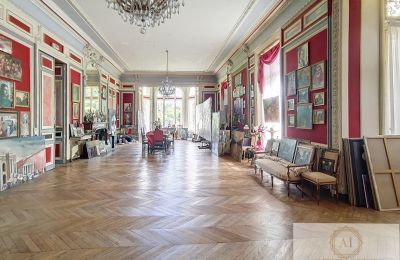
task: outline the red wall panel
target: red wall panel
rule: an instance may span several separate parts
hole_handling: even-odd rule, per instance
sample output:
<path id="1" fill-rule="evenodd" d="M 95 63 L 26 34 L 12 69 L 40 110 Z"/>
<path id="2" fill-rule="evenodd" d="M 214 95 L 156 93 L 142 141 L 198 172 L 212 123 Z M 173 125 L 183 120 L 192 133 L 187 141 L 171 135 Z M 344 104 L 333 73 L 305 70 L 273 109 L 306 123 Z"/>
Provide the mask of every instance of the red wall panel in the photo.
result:
<path id="1" fill-rule="evenodd" d="M 45 148 L 46 158 L 46 163 L 51 163 L 52 161 L 52 147 L 47 147 Z"/>
<path id="2" fill-rule="evenodd" d="M 360 98 L 361 94 L 360 77 L 360 62 L 361 30 L 361 0 L 349 0 L 349 54 L 348 92 L 349 100 L 348 104 L 349 108 L 349 138 L 356 138 L 361 136 L 361 114 L 360 110 L 361 104 Z"/>
<path id="3" fill-rule="evenodd" d="M 64 53 L 64 46 L 60 43 L 48 35 L 46 34 L 44 34 L 43 38 L 43 42 L 52 47 L 53 47 L 53 44 L 57 45 L 59 48 L 58 52 Z"/>
<path id="4" fill-rule="evenodd" d="M 321 125 L 313 125 L 313 130 L 305 129 L 291 128 L 287 128 L 287 137 L 310 140 L 317 143 L 326 144 L 328 143 L 328 136 L 327 117 L 326 113 L 327 107 L 327 96 L 325 93 L 325 105 L 323 106 L 314 107 L 313 109 L 325 109 L 325 124 Z M 308 40 L 309 44 L 309 64 L 311 65 L 327 59 L 328 41 L 328 33 L 326 29 Z M 286 54 L 286 73 L 289 73 L 293 71 L 297 70 L 297 48 L 294 48 Z M 322 92 L 327 91 L 327 88 L 322 90 L 310 91 L 310 103 L 312 103 L 313 93 Z M 286 98 L 285 106 L 287 103 L 287 99 L 294 98 L 297 107 L 297 96 L 292 96 Z M 294 113 L 296 112 L 289 111 L 288 114 Z M 304 42 L 298 45 L 301 46 Z"/>

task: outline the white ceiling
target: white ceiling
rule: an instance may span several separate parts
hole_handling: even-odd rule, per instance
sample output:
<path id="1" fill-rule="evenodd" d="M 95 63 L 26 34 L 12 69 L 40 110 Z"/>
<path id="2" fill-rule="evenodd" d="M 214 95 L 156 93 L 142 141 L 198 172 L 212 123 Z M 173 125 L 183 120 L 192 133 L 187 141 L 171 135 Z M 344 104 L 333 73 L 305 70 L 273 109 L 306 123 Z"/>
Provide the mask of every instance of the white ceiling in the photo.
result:
<path id="1" fill-rule="evenodd" d="M 124 22 L 114 10 L 107 8 L 106 0 L 70 0 L 73 6 L 93 27 L 113 49 L 116 54 L 121 58 L 129 71 L 166 71 L 166 58 L 165 49 L 169 50 L 170 71 L 183 71 L 206 72 L 211 71 L 217 57 L 226 50 L 229 42 L 237 32 L 238 28 L 249 13 L 249 11 L 258 0 L 186 0 L 185 7 L 181 8 L 179 15 L 175 15 L 160 27 L 150 28 L 145 35 L 141 34 L 138 27 Z M 259 0 L 269 2 L 268 8 L 277 0 Z M 255 21 L 249 27 L 254 26 Z"/>

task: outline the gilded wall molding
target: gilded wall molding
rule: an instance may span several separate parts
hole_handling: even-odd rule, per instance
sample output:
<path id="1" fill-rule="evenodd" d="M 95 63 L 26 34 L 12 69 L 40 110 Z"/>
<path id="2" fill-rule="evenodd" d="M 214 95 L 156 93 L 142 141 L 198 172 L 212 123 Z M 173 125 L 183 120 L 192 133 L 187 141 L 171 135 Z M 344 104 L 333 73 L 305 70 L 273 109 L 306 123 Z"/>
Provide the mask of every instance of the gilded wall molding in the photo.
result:
<path id="1" fill-rule="evenodd" d="M 332 0 L 332 6 L 331 37 L 331 66 L 332 70 L 331 83 L 331 126 L 331 144 L 333 148 L 338 149 L 341 147 L 342 134 L 341 113 L 341 53 L 341 4 L 342 6 L 341 0 Z"/>

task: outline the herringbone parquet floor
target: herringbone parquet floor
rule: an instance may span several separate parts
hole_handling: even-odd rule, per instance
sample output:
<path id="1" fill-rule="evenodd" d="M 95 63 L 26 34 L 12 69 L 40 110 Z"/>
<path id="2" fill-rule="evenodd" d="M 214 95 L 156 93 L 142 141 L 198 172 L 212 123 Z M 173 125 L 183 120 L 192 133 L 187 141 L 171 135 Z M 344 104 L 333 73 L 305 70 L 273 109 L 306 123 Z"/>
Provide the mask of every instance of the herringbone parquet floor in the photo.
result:
<path id="1" fill-rule="evenodd" d="M 358 209 L 325 197 L 320 206 L 307 198 L 302 199 L 299 192 L 294 189 L 289 199 L 284 186 L 278 180 L 273 190 L 268 183 L 260 185 L 251 168 L 246 164 L 241 164 L 230 160 L 211 156 L 209 151 L 199 150 L 193 143 L 177 141 L 175 150 L 170 154 L 142 155 L 140 144 L 119 146 L 117 151 L 106 157 L 75 161 L 31 182 L 0 194 L 0 257 L 6 259 L 234 259 L 291 259 L 292 222 L 361 222 L 400 223 L 400 213 L 384 213 L 366 209 Z"/>

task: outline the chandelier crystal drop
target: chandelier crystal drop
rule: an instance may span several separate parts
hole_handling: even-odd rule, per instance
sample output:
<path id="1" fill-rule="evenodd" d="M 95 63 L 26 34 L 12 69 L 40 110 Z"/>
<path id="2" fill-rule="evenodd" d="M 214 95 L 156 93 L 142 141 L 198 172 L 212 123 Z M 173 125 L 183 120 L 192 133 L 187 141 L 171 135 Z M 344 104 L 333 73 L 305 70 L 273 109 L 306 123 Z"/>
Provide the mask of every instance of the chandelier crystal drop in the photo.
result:
<path id="1" fill-rule="evenodd" d="M 170 80 L 168 76 L 169 76 L 169 54 L 168 50 L 166 50 L 167 58 L 167 70 L 166 79 L 162 81 L 162 84 L 160 88 L 159 89 L 159 93 L 165 97 L 175 95 L 176 89 L 174 85 L 173 87 L 173 82 Z"/>
<path id="2" fill-rule="evenodd" d="M 114 9 L 122 18 L 125 22 L 129 22 L 138 26 L 141 28 L 140 32 L 145 35 L 147 28 L 151 27 L 158 26 L 162 23 L 171 18 L 173 14 L 179 14 L 179 10 L 180 6 L 184 7 L 184 0 L 106 0 L 108 7 Z"/>

